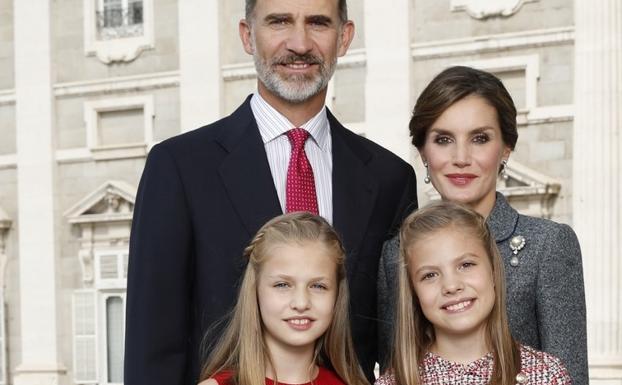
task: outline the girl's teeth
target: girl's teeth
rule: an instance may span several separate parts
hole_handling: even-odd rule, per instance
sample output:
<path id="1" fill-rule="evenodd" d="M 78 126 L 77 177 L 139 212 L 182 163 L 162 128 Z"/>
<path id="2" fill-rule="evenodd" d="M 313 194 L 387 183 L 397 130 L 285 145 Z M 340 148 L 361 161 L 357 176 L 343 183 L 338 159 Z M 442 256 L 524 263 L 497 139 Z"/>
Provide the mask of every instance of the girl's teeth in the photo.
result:
<path id="1" fill-rule="evenodd" d="M 462 309 L 469 305 L 470 305 L 471 301 L 466 301 L 454 305 L 448 306 L 447 309 L 451 311 L 461 310 Z"/>
<path id="2" fill-rule="evenodd" d="M 310 321 L 307 319 L 295 319 L 288 321 L 290 322 L 297 325 L 307 324 Z"/>

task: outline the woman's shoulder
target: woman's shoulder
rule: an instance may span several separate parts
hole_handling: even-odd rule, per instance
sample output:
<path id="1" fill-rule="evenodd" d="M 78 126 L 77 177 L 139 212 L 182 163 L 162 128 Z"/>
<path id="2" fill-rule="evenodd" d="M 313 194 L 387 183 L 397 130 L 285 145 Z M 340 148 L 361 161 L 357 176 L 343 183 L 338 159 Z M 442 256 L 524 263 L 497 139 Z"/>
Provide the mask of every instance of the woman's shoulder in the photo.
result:
<path id="1" fill-rule="evenodd" d="M 514 234 L 520 234 L 537 244 L 548 245 L 553 245 L 561 251 L 566 251 L 579 250 L 579 243 L 575 232 L 568 224 L 560 223 L 547 219 L 534 217 L 520 214 L 518 222 Z"/>
<path id="2" fill-rule="evenodd" d="M 520 345 L 521 361 L 521 372 L 527 379 L 529 384 L 571 384 L 571 380 L 567 370 L 559 358 L 545 352 L 537 350 L 529 346 Z"/>

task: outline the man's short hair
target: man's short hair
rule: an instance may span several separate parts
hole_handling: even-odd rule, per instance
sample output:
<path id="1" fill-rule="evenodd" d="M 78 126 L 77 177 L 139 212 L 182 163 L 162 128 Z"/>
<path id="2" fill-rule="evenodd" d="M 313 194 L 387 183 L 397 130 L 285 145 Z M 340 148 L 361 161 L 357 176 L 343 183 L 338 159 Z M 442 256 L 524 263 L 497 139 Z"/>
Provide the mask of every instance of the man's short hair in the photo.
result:
<path id="1" fill-rule="evenodd" d="M 348 20 L 347 9 L 347 5 L 346 0 L 338 0 L 338 8 L 339 18 L 342 23 L 344 23 Z M 257 0 L 246 0 L 245 15 L 246 20 L 249 21 L 251 20 L 253 12 L 257 2 Z"/>

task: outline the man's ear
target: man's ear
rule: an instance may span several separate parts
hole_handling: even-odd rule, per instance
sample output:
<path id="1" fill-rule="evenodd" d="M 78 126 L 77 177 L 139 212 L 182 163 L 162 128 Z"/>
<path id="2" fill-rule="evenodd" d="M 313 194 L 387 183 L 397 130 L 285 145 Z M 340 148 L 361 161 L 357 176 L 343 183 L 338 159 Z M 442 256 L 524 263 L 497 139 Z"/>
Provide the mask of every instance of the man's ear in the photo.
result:
<path id="1" fill-rule="evenodd" d="M 338 52 L 338 56 L 340 57 L 345 55 L 353 39 L 355 32 L 355 28 L 354 24 L 351 20 L 347 20 L 341 28 L 340 35 L 341 33 L 339 44 Z"/>
<path id="2" fill-rule="evenodd" d="M 245 52 L 250 55 L 253 55 L 255 51 L 255 48 L 253 44 L 252 33 L 252 27 L 249 22 L 245 19 L 241 19 L 239 23 L 239 33 Z"/>

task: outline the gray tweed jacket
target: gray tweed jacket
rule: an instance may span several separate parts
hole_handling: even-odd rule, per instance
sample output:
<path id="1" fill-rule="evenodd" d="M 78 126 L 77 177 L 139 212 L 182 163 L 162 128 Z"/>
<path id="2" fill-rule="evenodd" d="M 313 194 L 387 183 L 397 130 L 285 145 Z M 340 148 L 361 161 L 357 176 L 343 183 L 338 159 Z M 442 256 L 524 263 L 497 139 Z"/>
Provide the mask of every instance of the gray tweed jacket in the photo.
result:
<path id="1" fill-rule="evenodd" d="M 503 259 L 506 278 L 508 318 L 513 336 L 522 343 L 547 352 L 560 358 L 567 368 L 575 385 L 588 384 L 588 375 L 586 329 L 586 313 L 582 265 L 580 247 L 575 233 L 568 225 L 556 223 L 548 220 L 521 215 L 510 206 L 502 194 L 497 193 L 495 205 L 487 221 Z M 399 250 L 399 240 L 395 237 L 384 244 L 380 262 L 378 280 L 379 352 L 382 369 L 385 365 L 391 348 L 397 289 L 397 273 Z M 522 235 L 525 239 L 524 248 L 518 252 L 519 265 L 511 266 L 510 261 L 513 255 L 509 243 L 513 236 Z"/>

